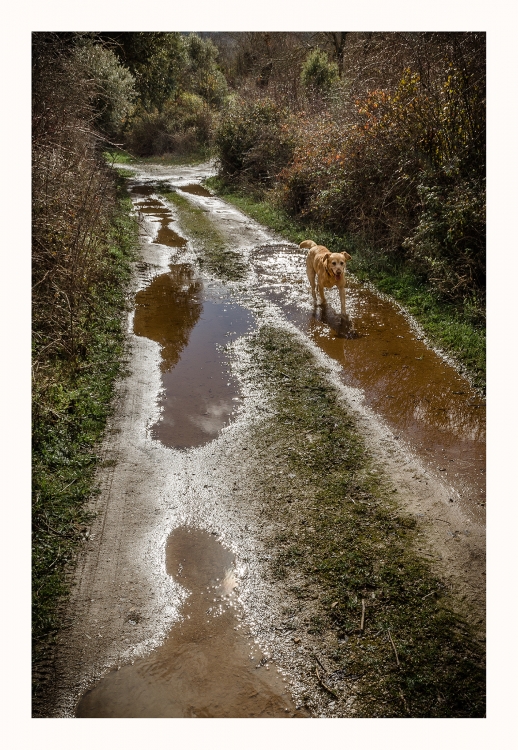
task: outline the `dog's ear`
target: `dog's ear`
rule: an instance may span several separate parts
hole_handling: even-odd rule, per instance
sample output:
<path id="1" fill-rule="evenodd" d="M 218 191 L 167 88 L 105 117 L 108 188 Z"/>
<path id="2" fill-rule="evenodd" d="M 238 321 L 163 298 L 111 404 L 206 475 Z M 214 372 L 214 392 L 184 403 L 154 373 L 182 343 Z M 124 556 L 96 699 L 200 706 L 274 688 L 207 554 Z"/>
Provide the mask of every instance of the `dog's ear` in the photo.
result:
<path id="1" fill-rule="evenodd" d="M 351 257 L 346 251 L 342 251 L 342 255 L 344 256 L 345 261 L 348 261 L 352 259 L 352 255 Z"/>

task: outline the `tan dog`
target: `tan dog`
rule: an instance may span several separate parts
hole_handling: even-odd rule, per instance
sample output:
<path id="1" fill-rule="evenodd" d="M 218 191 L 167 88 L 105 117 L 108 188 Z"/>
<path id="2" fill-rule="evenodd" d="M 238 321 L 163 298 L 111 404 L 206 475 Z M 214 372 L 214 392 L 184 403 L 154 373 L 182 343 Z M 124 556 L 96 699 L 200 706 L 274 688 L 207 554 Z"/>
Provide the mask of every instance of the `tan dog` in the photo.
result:
<path id="1" fill-rule="evenodd" d="M 317 304 L 316 289 L 316 282 L 317 284 L 322 306 L 326 304 L 324 292 L 324 288 L 331 288 L 337 286 L 340 294 L 341 310 L 342 317 L 345 317 L 345 276 L 346 262 L 352 258 L 347 252 L 337 253 L 331 253 L 326 247 L 313 244 L 309 251 L 306 261 L 307 275 L 311 285 L 312 293 L 315 304 Z M 307 242 L 313 242 L 309 240 L 301 243 L 300 247 Z"/>

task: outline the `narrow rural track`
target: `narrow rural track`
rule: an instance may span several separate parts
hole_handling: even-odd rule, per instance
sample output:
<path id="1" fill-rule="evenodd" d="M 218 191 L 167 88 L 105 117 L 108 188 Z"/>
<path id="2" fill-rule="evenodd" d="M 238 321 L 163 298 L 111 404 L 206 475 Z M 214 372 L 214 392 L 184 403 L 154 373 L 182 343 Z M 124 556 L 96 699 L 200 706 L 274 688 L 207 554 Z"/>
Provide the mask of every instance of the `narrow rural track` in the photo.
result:
<path id="1" fill-rule="evenodd" d="M 303 480 L 288 473 L 280 456 L 258 439 L 258 428 L 272 413 L 271 399 L 255 373 L 249 340 L 263 325 L 289 334 L 309 352 L 351 415 L 373 458 L 377 473 L 396 488 L 400 509 L 418 519 L 423 552 L 459 599 L 480 634 L 484 629 L 484 402 L 448 360 L 429 346 L 418 326 L 392 302 L 350 278 L 347 295 L 348 320 L 340 322 L 333 293 L 327 310 L 314 309 L 304 272 L 304 254 L 202 188 L 202 180 L 211 174 L 211 166 L 169 167 L 132 167 L 130 190 L 141 225 L 141 257 L 135 266 L 134 305 L 128 319 L 129 375 L 118 383 L 115 409 L 107 429 L 98 477 L 101 493 L 91 502 L 96 518 L 79 563 L 70 608 L 70 626 L 62 635 L 56 667 L 58 695 L 54 716 L 355 716 L 355 684 L 325 680 L 333 671 L 327 659 L 337 635 L 301 627 L 319 605 L 318 591 L 303 607 L 285 582 L 273 583 L 270 570 L 284 517 L 276 521 L 265 509 L 273 494 L 260 482 L 270 475 L 279 490 L 279 508 L 288 482 L 295 497 L 303 497 Z M 204 250 L 216 238 L 228 251 L 224 273 Z M 212 227 L 212 234 L 189 233 L 189 205 Z M 240 273 L 232 274 L 233 257 Z"/>

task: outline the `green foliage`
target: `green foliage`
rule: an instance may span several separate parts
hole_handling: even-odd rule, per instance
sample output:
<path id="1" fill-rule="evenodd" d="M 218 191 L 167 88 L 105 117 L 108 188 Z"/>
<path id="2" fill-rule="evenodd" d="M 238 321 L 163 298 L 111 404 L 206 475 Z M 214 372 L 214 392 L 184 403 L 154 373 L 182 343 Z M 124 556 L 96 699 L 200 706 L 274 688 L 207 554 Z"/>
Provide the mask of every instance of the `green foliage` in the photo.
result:
<path id="1" fill-rule="evenodd" d="M 199 96 L 212 107 L 220 108 L 228 95 L 228 89 L 225 77 L 217 66 L 218 48 L 209 40 L 205 40 L 195 34 L 191 34 L 183 39 L 187 57 L 186 76 L 184 86 L 185 90 Z"/>
<path id="2" fill-rule="evenodd" d="M 221 119 L 215 138 L 215 144 L 220 162 L 220 172 L 223 178 L 230 181 L 241 181 L 250 183 L 270 183 L 291 159 L 295 145 L 293 118 L 288 110 L 272 100 L 266 98 L 256 101 L 247 102 L 239 99 L 232 104 Z"/>
<path id="3" fill-rule="evenodd" d="M 120 56 L 135 77 L 141 105 L 143 109 L 151 111 L 156 110 L 160 111 L 168 100 L 180 92 L 183 77 L 187 61 L 186 52 L 181 34 L 177 32 L 125 32 L 106 36 L 112 37 L 120 46 Z"/>
<path id="4" fill-rule="evenodd" d="M 87 77 L 92 80 L 95 86 L 96 95 L 94 104 L 96 111 L 96 122 L 103 131 L 110 135 L 114 135 L 118 133 L 134 110 L 134 102 L 137 95 L 134 76 L 121 64 L 113 51 L 99 44 L 95 44 L 91 41 L 81 41 L 74 51 L 75 58 L 84 69 Z"/>
<path id="5" fill-rule="evenodd" d="M 327 93 L 339 79 L 339 73 L 338 66 L 335 62 L 329 61 L 327 54 L 322 50 L 318 48 L 309 53 L 302 67 L 301 74 L 301 82 L 304 88 L 310 90 L 320 93 Z"/>
<path id="6" fill-rule="evenodd" d="M 145 157 L 155 155 L 173 154 L 178 155 L 209 153 L 215 114 L 227 98 L 228 92 L 226 81 L 217 64 L 218 50 L 210 40 L 205 40 L 195 34 L 131 32 L 116 34 L 116 40 L 121 46 L 121 55 L 135 75 L 139 96 L 138 107 L 125 132 L 125 144 L 136 155 Z"/>
<path id="7" fill-rule="evenodd" d="M 129 164 L 134 162 L 134 158 L 127 152 L 123 150 L 117 149 L 112 150 L 103 152 L 103 156 L 108 164 Z"/>

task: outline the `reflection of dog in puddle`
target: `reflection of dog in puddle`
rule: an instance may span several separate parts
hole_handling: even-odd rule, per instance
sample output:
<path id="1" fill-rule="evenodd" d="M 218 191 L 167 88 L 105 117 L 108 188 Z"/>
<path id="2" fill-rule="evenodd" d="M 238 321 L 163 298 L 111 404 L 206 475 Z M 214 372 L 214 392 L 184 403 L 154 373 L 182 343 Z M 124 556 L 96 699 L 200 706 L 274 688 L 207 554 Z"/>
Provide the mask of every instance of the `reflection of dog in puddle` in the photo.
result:
<path id="1" fill-rule="evenodd" d="M 332 253 L 324 246 L 318 245 L 311 240 L 306 240 L 299 244 L 301 249 L 309 249 L 306 261 L 307 276 L 310 282 L 314 302 L 318 305 L 316 291 L 317 285 L 322 306 L 327 305 L 323 288 L 337 287 L 339 291 L 342 317 L 346 317 L 345 306 L 345 276 L 346 262 L 352 258 L 347 252 L 337 253 Z"/>
<path id="2" fill-rule="evenodd" d="M 360 338 L 360 334 L 355 330 L 353 322 L 347 314 L 343 315 L 339 315 L 326 305 L 319 308 L 315 309 L 312 316 L 315 321 L 323 323 L 331 328 L 335 334 L 337 338 L 354 339 Z"/>

